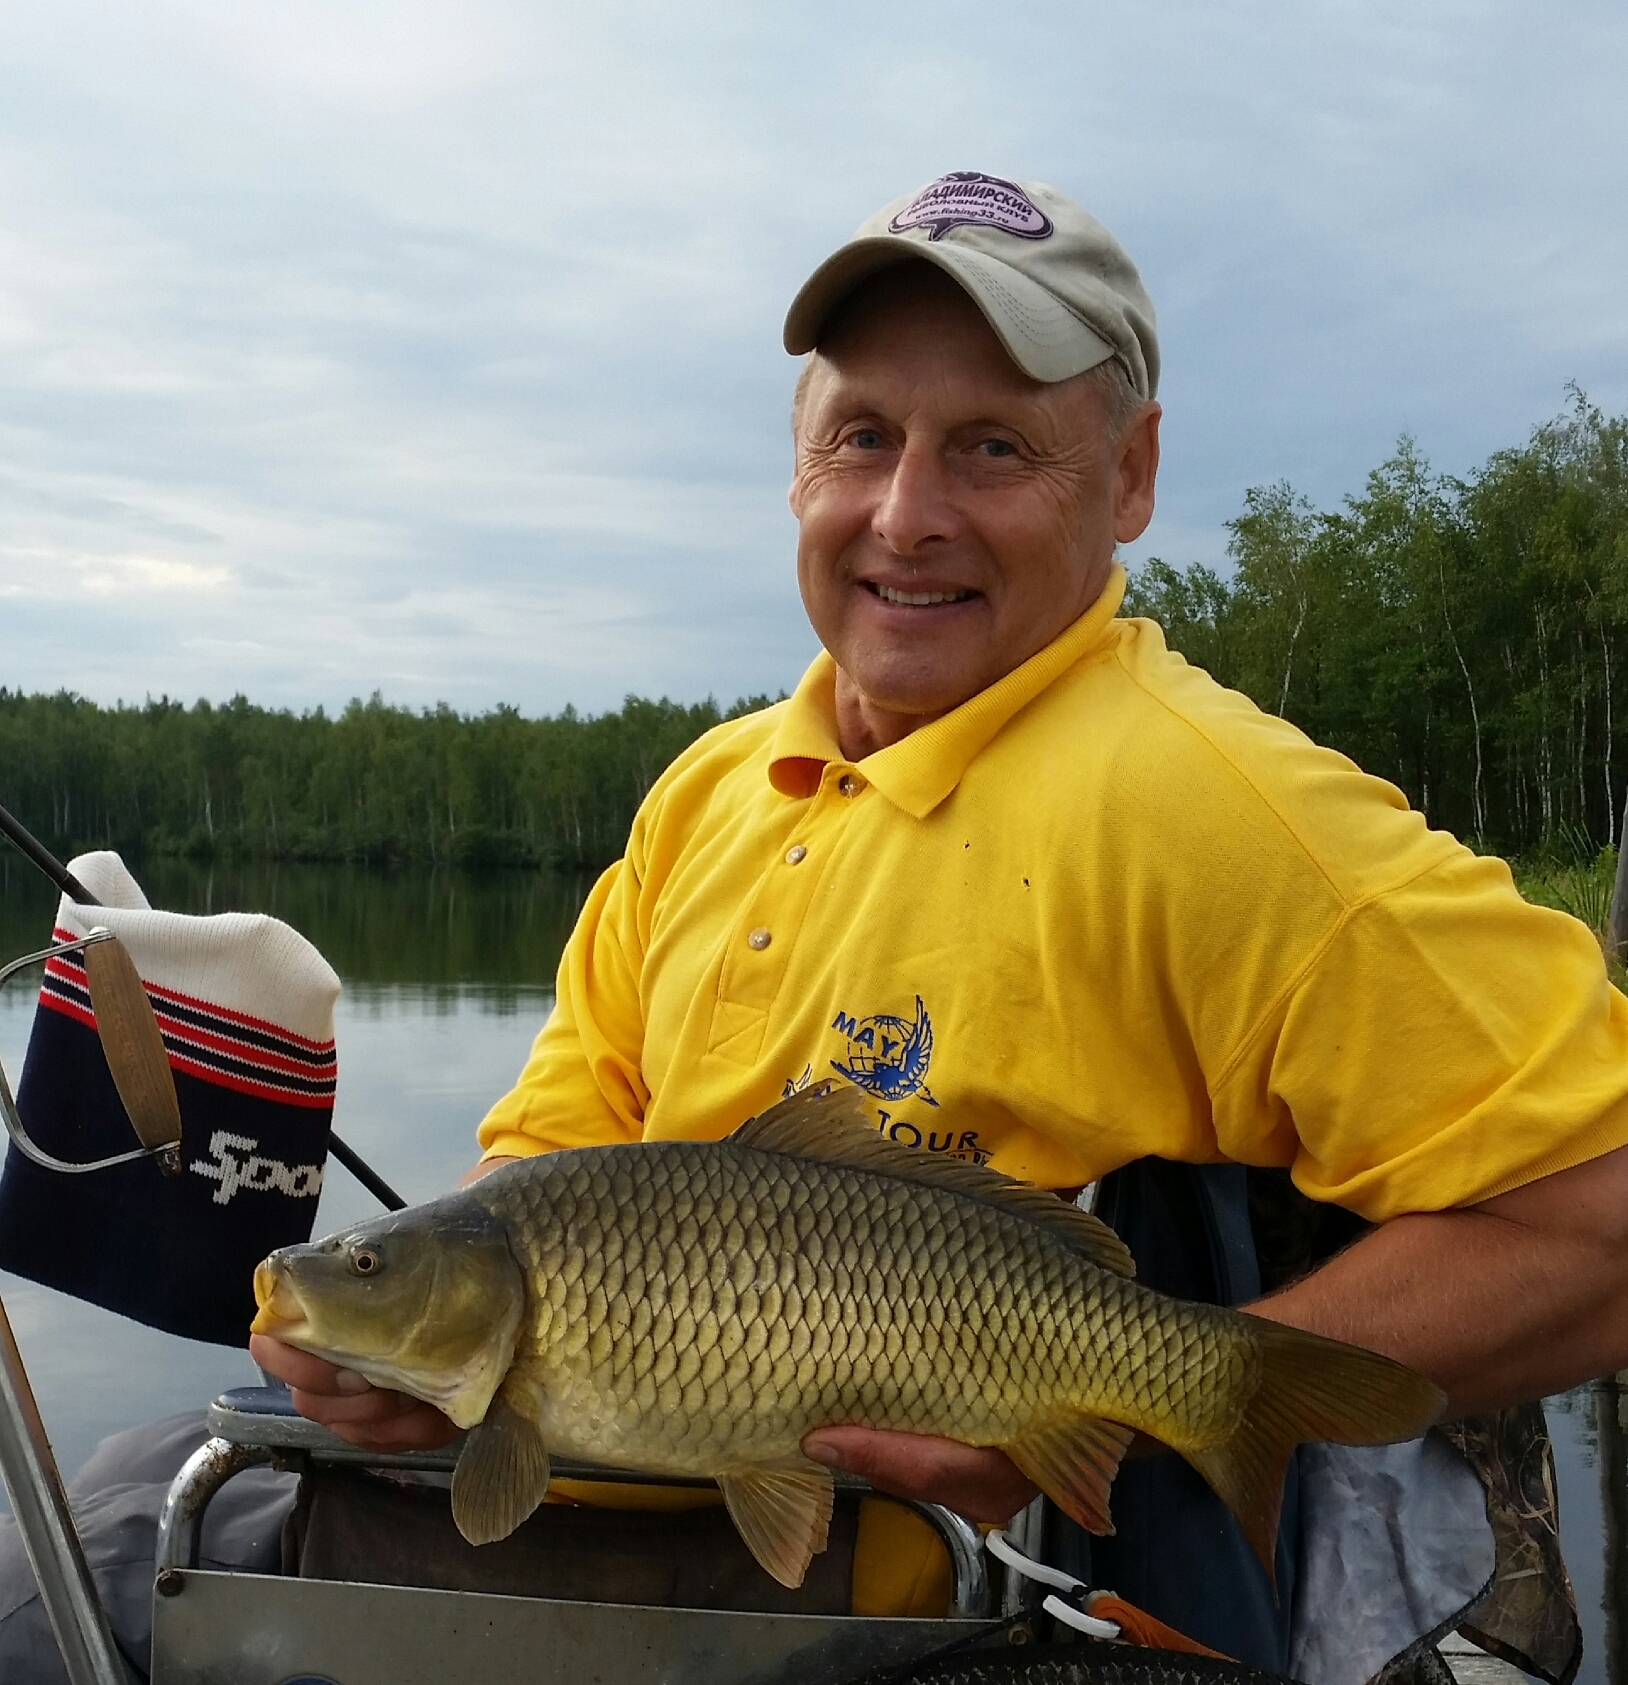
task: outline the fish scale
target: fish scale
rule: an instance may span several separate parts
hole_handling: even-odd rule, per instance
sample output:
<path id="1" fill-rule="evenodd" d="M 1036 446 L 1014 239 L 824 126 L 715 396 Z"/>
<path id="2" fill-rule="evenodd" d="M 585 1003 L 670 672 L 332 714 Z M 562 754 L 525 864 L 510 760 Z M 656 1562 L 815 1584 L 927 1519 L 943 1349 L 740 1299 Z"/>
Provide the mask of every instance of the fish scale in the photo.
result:
<path id="1" fill-rule="evenodd" d="M 987 1169 L 890 1144 L 867 1126 L 852 1089 L 796 1095 L 720 1142 L 654 1142 L 565 1151 L 510 1165 L 441 1200 L 275 1254 L 256 1272 L 257 1332 L 271 1333 L 437 1405 L 468 1432 L 453 1481 L 452 1514 L 472 1543 L 505 1537 L 544 1497 L 552 1452 L 659 1474 L 715 1476 L 744 1539 L 769 1573 L 794 1586 L 825 1541 L 832 1499 L 831 1475 L 799 1450 L 809 1430 L 843 1424 L 930 1434 L 1001 1449 L 1082 1526 L 1108 1530 L 1107 1488 L 1136 1428 L 1182 1452 L 1233 1509 L 1269 1572 L 1287 1457 L 1308 1437 L 1376 1444 L 1421 1433 L 1442 1402 L 1429 1383 L 1385 1358 L 1229 1310 L 1173 1300 L 1136 1284 L 1124 1245 L 1093 1217 Z"/>
<path id="2" fill-rule="evenodd" d="M 981 1201 L 946 1202 L 935 1189 L 780 1154 L 744 1151 L 722 1156 L 708 1144 L 672 1141 L 624 1151 L 558 1153 L 528 1177 L 492 1178 L 486 1205 L 506 1227 L 527 1279 L 547 1286 L 532 1296 L 519 1379 L 591 1411 L 600 1431 L 553 1442 L 560 1451 L 694 1473 L 720 1444 L 747 1463 L 791 1457 L 807 1428 L 828 1421 L 949 1434 L 972 1443 L 1005 1443 L 1062 1405 L 1122 1416 L 1129 1405 L 1152 1426 L 1161 1414 L 1131 1352 L 1158 1353 L 1177 1374 L 1160 1376 L 1168 1400 L 1201 1434 L 1227 1416 L 1223 1392 L 1205 1383 L 1221 1369 L 1240 1381 L 1247 1366 L 1178 1310 L 1171 1327 L 1170 1302 L 1090 1263 L 1023 1218 Z M 1083 1349 L 1105 1358 L 1085 1390 L 1060 1391 Z M 677 1362 L 658 1373 L 657 1324 L 672 1316 Z M 641 1376 L 651 1377 L 653 1400 L 631 1416 L 624 1410 Z M 548 1411 L 554 1435 L 573 1435 L 562 1411 Z M 782 1349 L 770 1342 L 764 1320 L 787 1328 Z M 1196 1357 L 1198 1387 L 1180 1384 Z"/>

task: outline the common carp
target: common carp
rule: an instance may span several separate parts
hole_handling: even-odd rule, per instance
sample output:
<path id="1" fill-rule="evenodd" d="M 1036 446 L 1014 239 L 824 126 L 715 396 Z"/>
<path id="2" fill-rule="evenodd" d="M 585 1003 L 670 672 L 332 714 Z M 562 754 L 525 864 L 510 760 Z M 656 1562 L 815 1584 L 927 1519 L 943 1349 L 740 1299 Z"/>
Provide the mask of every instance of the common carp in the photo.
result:
<path id="1" fill-rule="evenodd" d="M 911 1431 L 1000 1448 L 1071 1517 L 1095 1533 L 1111 1532 L 1107 1490 L 1136 1429 L 1181 1452 L 1231 1507 L 1269 1572 L 1286 1465 L 1295 1444 L 1313 1438 L 1365 1445 L 1415 1437 L 1438 1415 L 1443 1396 L 1423 1378 L 1383 1357 L 1226 1309 L 1172 1299 L 1137 1285 L 1130 1253 L 1107 1225 L 1053 1195 L 985 1168 L 888 1143 L 867 1121 L 853 1089 L 818 1087 L 784 1101 L 723 1140 L 651 1142 L 554 1152 L 505 1167 L 446 1197 L 274 1253 L 257 1269 L 254 1328 L 435 1405 L 468 1432 L 453 1475 L 452 1508 L 460 1532 L 476 1545 L 505 1537 L 545 1498 L 551 1453 L 661 1474 L 715 1477 L 743 1539 L 769 1574 L 794 1587 L 825 1543 L 833 1499 L 832 1475 L 799 1451 L 811 1429 L 839 1423 Z"/>

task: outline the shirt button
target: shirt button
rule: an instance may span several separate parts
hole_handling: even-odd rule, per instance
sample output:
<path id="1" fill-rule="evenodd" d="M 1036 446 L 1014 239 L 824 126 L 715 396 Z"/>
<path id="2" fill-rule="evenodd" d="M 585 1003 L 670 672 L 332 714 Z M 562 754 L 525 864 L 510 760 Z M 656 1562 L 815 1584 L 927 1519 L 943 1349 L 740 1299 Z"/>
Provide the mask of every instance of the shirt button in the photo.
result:
<path id="1" fill-rule="evenodd" d="M 852 774 L 845 774 L 839 779 L 838 786 L 839 792 L 845 797 L 852 797 L 858 794 L 863 787 L 863 781 Z"/>
<path id="2" fill-rule="evenodd" d="M 786 852 L 785 859 L 786 863 L 793 865 L 800 864 L 807 854 L 807 850 L 804 845 L 798 844 L 793 846 Z"/>
<path id="3" fill-rule="evenodd" d="M 761 951 L 767 948 L 772 940 L 772 932 L 766 927 L 758 927 L 750 932 L 747 939 L 749 947 L 757 951 Z"/>

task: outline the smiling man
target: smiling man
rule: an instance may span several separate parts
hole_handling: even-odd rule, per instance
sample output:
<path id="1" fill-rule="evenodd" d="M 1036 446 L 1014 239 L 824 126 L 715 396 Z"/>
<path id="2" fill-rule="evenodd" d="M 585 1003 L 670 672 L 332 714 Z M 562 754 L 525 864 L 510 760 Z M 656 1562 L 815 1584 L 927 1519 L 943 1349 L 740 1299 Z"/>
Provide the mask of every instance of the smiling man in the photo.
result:
<path id="1" fill-rule="evenodd" d="M 1040 384 L 1016 365 L 965 292 L 945 272 L 915 261 L 867 281 L 831 313 L 798 391 L 795 418 L 797 465 L 789 502 L 800 524 L 798 571 L 804 608 L 835 665 L 833 699 L 839 746 L 855 762 L 890 745 L 986 691 L 1046 647 L 1100 599 L 1112 573 L 1115 545 L 1141 536 L 1153 513 L 1159 406 L 1138 400 L 1117 362 L 1057 383 Z"/>
<path id="2" fill-rule="evenodd" d="M 1160 450 L 1154 312 L 1131 261 L 1104 228 L 1055 190 L 962 173 L 887 206 L 812 276 L 790 309 L 786 347 L 808 355 L 794 409 L 798 581 L 823 651 L 788 702 L 712 731 L 668 768 L 640 809 L 625 857 L 594 886 L 560 966 L 557 1005 L 518 1084 L 480 1127 L 488 1164 L 538 1151 L 627 1140 L 717 1136 L 808 1082 L 834 1076 L 864 1092 L 878 1130 L 921 1151 L 956 1154 L 1066 1193 L 1139 1163 L 1287 1170 L 1302 1193 L 1374 1231 L 1258 1307 L 1261 1314 L 1373 1347 L 1418 1367 L 1447 1389 L 1453 1415 L 1525 1400 L 1628 1363 L 1628 1005 L 1581 925 L 1521 902 L 1504 867 L 1427 828 L 1396 791 L 1184 664 L 1150 623 L 1118 617 L 1125 577 L 1113 557 L 1150 522 Z M 806 1453 L 992 1521 L 1011 1516 L 1034 1492 L 1003 1455 L 849 1425 L 810 1436 Z M 388 1447 L 447 1438 L 436 1412 L 261 1339 L 259 1359 L 295 1384 L 299 1406 L 361 1443 Z M 1151 1565 L 1115 1558 L 1120 1591 L 1224 1577 L 1219 1531 L 1166 1511 L 1153 1498 Z M 1261 1581 L 1195 1615 L 1208 1642 L 1280 1670 L 1288 1665 L 1287 1607 Z M 1193 1220 L 1169 1222 L 1138 1261 L 1158 1279 L 1163 1251 L 1195 1246 Z"/>

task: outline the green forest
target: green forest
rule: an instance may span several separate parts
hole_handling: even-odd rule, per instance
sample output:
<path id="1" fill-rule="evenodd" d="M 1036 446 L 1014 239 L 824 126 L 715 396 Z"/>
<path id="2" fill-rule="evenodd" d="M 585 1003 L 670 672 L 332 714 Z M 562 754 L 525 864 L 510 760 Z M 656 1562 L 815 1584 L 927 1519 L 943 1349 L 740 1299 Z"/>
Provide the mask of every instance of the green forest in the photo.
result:
<path id="1" fill-rule="evenodd" d="M 1172 645 L 1212 674 L 1399 787 L 1430 822 L 1485 848 L 1516 856 L 1548 851 L 1582 859 L 1617 841 L 1628 771 L 1628 745 L 1620 742 L 1628 697 L 1628 418 L 1608 419 L 1574 388 L 1567 410 L 1463 479 L 1437 474 L 1409 437 L 1338 510 L 1320 512 L 1286 483 L 1251 489 L 1230 528 L 1228 574 L 1200 564 L 1180 571 L 1155 559 L 1138 572 L 1129 609 L 1160 621 Z"/>
<path id="2" fill-rule="evenodd" d="M 1628 632 L 1628 419 L 1606 417 L 1575 388 L 1561 414 L 1463 479 L 1437 473 L 1408 437 L 1337 510 L 1319 510 L 1286 483 L 1251 489 L 1230 528 L 1227 565 L 1176 567 L 1151 559 L 1133 577 L 1127 608 L 1162 622 L 1172 645 L 1216 676 L 1398 786 L 1431 821 L 1488 850 L 1586 863 L 1617 842 L 1628 772 Z M 728 709 L 630 697 L 617 713 L 526 718 L 507 706 L 477 716 L 356 701 L 336 716 L 262 709 L 239 696 L 223 706 L 167 700 L 106 709 L 69 693 L 47 696 L 0 691 L 0 798 L 59 853 L 112 845 L 133 856 L 596 868 L 620 852 L 636 803 L 671 758 L 717 721 L 765 704 L 755 697 Z"/>
<path id="3" fill-rule="evenodd" d="M 586 718 L 569 708 L 557 716 L 527 719 L 507 706 L 473 717 L 442 707 L 417 713 L 373 699 L 353 702 L 338 716 L 265 709 L 239 696 L 223 706 L 162 701 L 105 709 L 72 694 L 28 695 L 0 690 L 0 801 L 60 855 L 109 846 L 132 858 L 182 856 L 198 860 L 299 860 L 391 864 L 549 866 L 565 871 L 600 867 L 621 853 L 637 803 L 673 757 L 720 720 L 764 706 L 767 698 L 745 699 L 724 713 L 711 700 L 691 706 L 629 697 L 620 711 Z"/>

